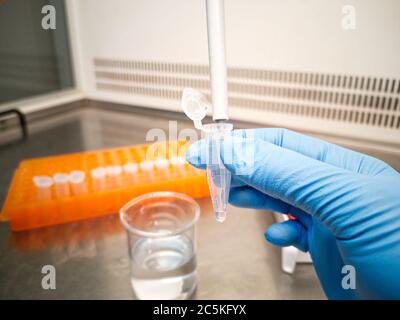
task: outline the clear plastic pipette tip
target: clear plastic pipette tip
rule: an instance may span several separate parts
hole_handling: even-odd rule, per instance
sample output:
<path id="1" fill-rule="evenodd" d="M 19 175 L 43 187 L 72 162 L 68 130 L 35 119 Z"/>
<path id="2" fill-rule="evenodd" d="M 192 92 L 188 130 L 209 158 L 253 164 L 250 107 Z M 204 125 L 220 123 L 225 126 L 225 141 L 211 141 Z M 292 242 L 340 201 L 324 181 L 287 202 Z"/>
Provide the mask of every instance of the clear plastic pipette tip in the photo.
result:
<path id="1" fill-rule="evenodd" d="M 217 222 L 221 222 L 221 223 L 225 221 L 227 216 L 227 214 L 226 210 L 222 210 L 224 211 L 217 211 L 213 212 L 215 213 L 215 218 Z"/>
<path id="2" fill-rule="evenodd" d="M 211 197 L 214 210 L 215 217 L 218 222 L 224 222 L 227 216 L 227 207 L 229 195 L 231 176 L 230 172 L 221 164 L 217 165 L 207 165 L 207 178 Z M 219 157 L 219 152 L 215 152 L 216 153 Z"/>

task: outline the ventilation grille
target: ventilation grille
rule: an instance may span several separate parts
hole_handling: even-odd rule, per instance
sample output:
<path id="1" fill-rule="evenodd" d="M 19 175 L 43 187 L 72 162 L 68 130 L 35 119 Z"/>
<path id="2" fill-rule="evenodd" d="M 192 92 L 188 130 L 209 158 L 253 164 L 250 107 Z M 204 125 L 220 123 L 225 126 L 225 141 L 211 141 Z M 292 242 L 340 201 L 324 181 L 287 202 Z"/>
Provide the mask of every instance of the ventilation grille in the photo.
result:
<path id="1" fill-rule="evenodd" d="M 400 131 L 400 79 L 395 79 L 350 75 L 266 70 L 230 67 L 228 73 L 229 105 L 247 110 L 266 111 L 321 120 L 322 124 L 327 121 L 374 127 Z M 132 95 L 180 101 L 183 87 L 192 87 L 200 90 L 209 95 L 208 65 L 166 63 L 142 61 L 102 59 L 98 58 L 93 60 L 97 90 Z"/>

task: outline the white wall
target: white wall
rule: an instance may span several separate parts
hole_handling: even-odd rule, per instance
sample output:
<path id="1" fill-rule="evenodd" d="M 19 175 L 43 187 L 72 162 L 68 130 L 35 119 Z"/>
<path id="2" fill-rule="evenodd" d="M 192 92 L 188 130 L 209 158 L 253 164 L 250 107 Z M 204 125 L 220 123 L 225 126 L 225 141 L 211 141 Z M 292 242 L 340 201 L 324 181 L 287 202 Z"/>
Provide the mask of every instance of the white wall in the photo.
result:
<path id="1" fill-rule="evenodd" d="M 227 62 L 230 67 L 249 68 L 298 72 L 310 72 L 351 76 L 382 77 L 381 80 L 400 81 L 400 0 L 225 0 Z M 165 62 L 208 65 L 207 34 L 205 0 L 67 0 L 75 32 L 71 37 L 75 40 L 79 64 L 78 71 L 84 91 L 92 98 L 165 109 L 180 110 L 179 99 L 175 97 L 144 95 L 126 92 L 98 90 L 96 86 L 94 58 L 116 60 Z M 281 126 L 351 138 L 390 143 L 400 146 L 400 129 L 395 127 L 400 115 L 400 107 L 396 110 L 389 107 L 335 105 L 331 106 L 326 104 L 319 108 L 333 108 L 364 113 L 369 116 L 386 117 L 395 124 L 390 126 L 373 123 L 358 123 L 344 119 L 321 119 L 304 114 L 300 115 L 286 112 L 237 106 L 230 106 L 230 112 L 233 118 L 262 122 L 266 125 Z M 310 87 L 316 90 L 336 90 L 368 96 L 379 96 L 381 100 L 386 94 L 393 101 L 400 97 L 397 91 L 400 86 L 400 82 L 396 82 L 396 92 L 386 93 L 363 88 L 327 88 L 318 84 Z M 355 6 L 356 22 L 355 30 L 342 29 L 343 5 Z M 110 79 L 109 83 L 136 86 L 158 87 L 155 83 L 137 83 L 133 75 L 133 80 Z M 116 74 L 156 72 L 158 70 L 130 70 L 117 65 L 108 70 Z M 292 86 L 292 83 L 263 83 L 268 86 Z M 321 102 L 303 100 L 298 102 L 307 106 Z M 265 95 L 265 99 L 282 101 Z M 174 87 L 176 93 L 183 88 Z M 290 108 L 297 102 L 292 99 Z M 260 96 L 247 97 L 260 99 Z"/>
<path id="2" fill-rule="evenodd" d="M 285 70 L 348 73 L 362 75 L 396 77 L 400 77 L 400 0 L 301 0 L 225 0 L 226 20 L 227 59 L 230 66 L 239 66 Z M 136 59 L 205 64 L 208 62 L 205 8 L 205 0 L 76 0 L 76 10 L 80 27 L 82 45 L 89 84 L 94 84 L 91 80 L 93 56 L 129 59 Z M 341 22 L 343 16 L 342 7 L 349 4 L 356 8 L 356 30 L 343 30 Z"/>
<path id="3" fill-rule="evenodd" d="M 293 70 L 361 74 L 398 77 L 400 73 L 400 0 L 360 0 L 356 1 L 330 0 L 303 0 L 258 1 L 226 0 L 227 13 L 228 57 L 231 64 L 258 66 L 262 65 L 267 68 L 273 68 Z M 343 16 L 342 7 L 349 4 L 354 5 L 356 12 L 356 30 L 344 30 L 341 23 Z"/>

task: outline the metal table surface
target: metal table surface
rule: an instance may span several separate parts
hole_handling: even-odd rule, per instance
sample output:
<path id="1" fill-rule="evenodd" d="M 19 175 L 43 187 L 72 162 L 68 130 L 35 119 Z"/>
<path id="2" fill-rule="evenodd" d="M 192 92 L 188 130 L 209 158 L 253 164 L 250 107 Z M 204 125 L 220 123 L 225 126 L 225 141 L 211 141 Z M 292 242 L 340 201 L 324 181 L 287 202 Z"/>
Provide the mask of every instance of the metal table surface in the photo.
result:
<path id="1" fill-rule="evenodd" d="M 0 223 L 0 299 L 134 299 L 130 284 L 128 251 L 126 235 L 116 215 L 17 233 L 11 232 L 7 223 Z M 198 288 L 193 298 L 198 299 L 325 299 L 313 268 L 310 264 L 299 265 L 293 275 L 282 273 L 280 266 L 280 250 L 267 243 L 263 237 L 263 232 L 274 220 L 271 213 L 230 207 L 228 220 L 223 225 L 214 220 L 209 199 L 199 199 L 202 211 L 198 226 Z M 173 116 L 160 115 L 156 112 L 127 112 L 94 108 L 83 108 L 56 114 L 29 124 L 31 135 L 27 141 L 16 141 L 0 146 L 0 186 L 0 205 L 4 200 L 13 171 L 22 159 L 132 144 L 145 142 L 146 132 L 152 128 L 168 129 L 169 120 L 176 120 Z M 44 265 L 53 265 L 56 269 L 56 290 L 43 290 L 41 284 L 43 275 L 40 271 Z M 178 129 L 192 128 L 192 123 L 179 118 Z"/>

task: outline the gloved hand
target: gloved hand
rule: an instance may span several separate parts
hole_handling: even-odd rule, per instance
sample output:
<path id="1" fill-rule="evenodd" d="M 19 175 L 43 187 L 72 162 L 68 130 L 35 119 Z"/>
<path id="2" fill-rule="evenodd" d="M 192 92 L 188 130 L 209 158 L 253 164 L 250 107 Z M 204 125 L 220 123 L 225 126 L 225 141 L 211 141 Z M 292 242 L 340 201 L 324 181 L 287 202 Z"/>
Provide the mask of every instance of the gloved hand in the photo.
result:
<path id="1" fill-rule="evenodd" d="M 229 202 L 236 206 L 270 210 L 294 216 L 296 219 L 273 225 L 266 231 L 265 236 L 268 241 L 279 246 L 295 246 L 301 250 L 310 252 L 318 276 L 327 297 L 333 299 L 344 299 L 361 298 L 365 299 L 400 298 L 400 174 L 381 160 L 284 129 L 255 129 L 253 130 L 235 130 L 223 143 L 221 149 L 221 158 L 226 166 L 232 173 L 232 183 Z M 205 140 L 200 140 L 191 146 L 187 154 L 187 160 L 193 165 L 199 168 L 204 168 Z M 344 289 L 341 282 L 348 272 L 342 273 L 343 265 L 354 266 L 356 275 L 355 289 Z"/>

